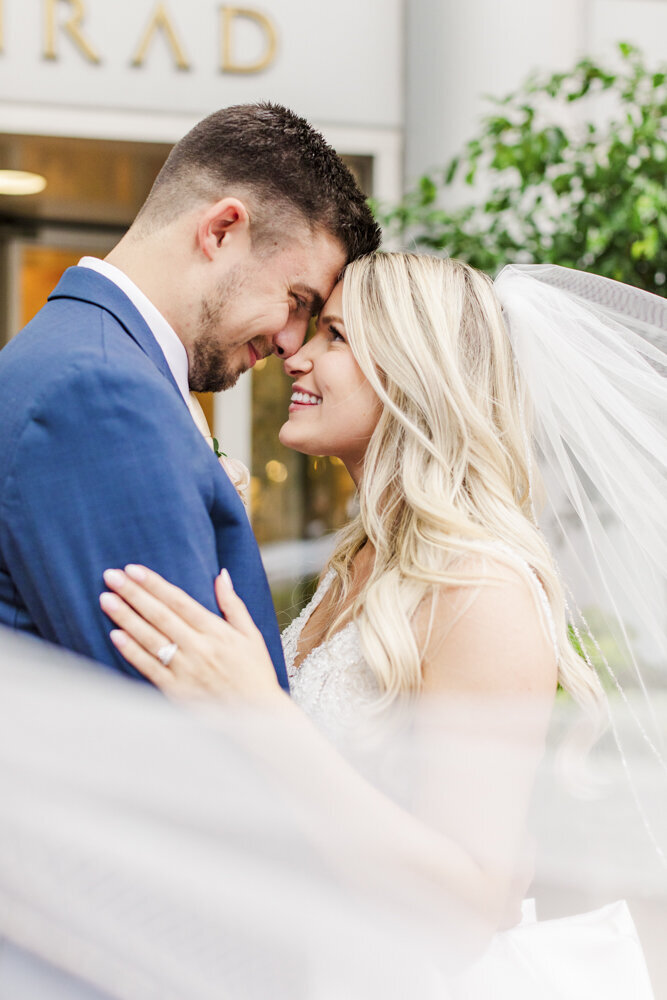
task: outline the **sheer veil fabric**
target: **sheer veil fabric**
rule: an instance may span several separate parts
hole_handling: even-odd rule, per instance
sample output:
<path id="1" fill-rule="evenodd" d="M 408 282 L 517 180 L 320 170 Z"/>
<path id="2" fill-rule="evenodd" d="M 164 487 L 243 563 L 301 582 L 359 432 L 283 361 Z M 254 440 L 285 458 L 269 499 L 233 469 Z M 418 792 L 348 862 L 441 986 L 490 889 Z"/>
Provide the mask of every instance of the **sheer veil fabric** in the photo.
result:
<path id="1" fill-rule="evenodd" d="M 259 712 L 203 707 L 187 714 L 144 687 L 91 670 L 67 656 L 20 637 L 2 635 L 0 759 L 0 996 L 21 1000 L 124 998 L 326 998 L 432 998 L 521 1000 L 524 996 L 649 1000 L 651 993 L 628 905 L 640 932 L 657 987 L 665 982 L 663 941 L 667 928 L 667 886 L 629 802 L 627 783 L 614 745 L 603 741 L 596 752 L 597 791 L 580 802 L 555 778 L 552 765 L 561 734 L 573 721 L 564 705 L 535 787 L 532 831 L 538 924 L 525 907 L 522 925 L 496 935 L 484 920 L 441 892 L 429 873 L 397 866 L 391 830 L 362 824 L 343 788 L 323 780 L 289 727 Z M 539 705 L 466 703 L 422 705 L 422 718 L 399 718 L 375 727 L 350 758 L 372 784 L 407 810 L 448 830 L 447 804 L 465 800 L 465 783 L 430 802 L 415 801 L 415 774 L 454 757 L 521 776 L 523 747 L 519 738 Z M 464 829 L 457 823 L 457 836 L 493 860 L 494 830 Z M 643 795 L 655 794 L 654 777 L 638 747 L 630 759 Z M 618 728 L 631 730 L 635 720 L 620 718 Z"/>
<path id="2" fill-rule="evenodd" d="M 391 1000 L 410 996 L 442 1000 L 603 998 L 643 1000 L 651 994 L 630 912 L 644 947 L 656 993 L 667 992 L 664 940 L 667 933 L 667 788 L 662 741 L 667 721 L 665 623 L 665 343 L 667 304 L 651 295 L 562 268 L 514 267 L 503 271 L 496 284 L 517 361 L 517 377 L 535 444 L 535 510 L 554 548 L 580 643 L 606 682 L 612 726 L 587 758 L 588 781 L 557 767 L 564 738 L 577 719 L 574 707 L 559 696 L 527 823 L 533 846 L 515 865 L 526 887 L 531 877 L 540 920 L 536 925 L 526 905 L 520 926 L 498 933 L 487 917 L 439 890 L 431 872 L 397 864 L 392 829 L 373 822 L 346 789 L 345 766 L 417 818 L 494 864 L 501 864 L 492 822 L 460 823 L 468 792 L 464 767 L 457 788 L 445 780 L 454 759 L 485 775 L 503 774 L 503 787 L 521 778 L 531 721 L 545 707 L 532 701 L 505 703 L 461 699 L 405 706 L 356 728 L 339 780 L 324 779 L 299 736 L 276 717 L 236 705 L 176 707 L 149 688 L 110 675 L 39 641 L 0 632 L 0 997 L 46 1000 L 280 998 Z M 514 978 L 532 955 L 536 979 Z M 428 769 L 432 779 L 424 795 L 417 777 Z M 605 934 L 614 925 L 614 954 Z"/>
<path id="3" fill-rule="evenodd" d="M 615 695 L 608 700 L 612 730 L 618 706 L 633 714 L 626 695 L 638 691 L 645 710 L 628 739 L 640 739 L 663 790 L 656 799 L 637 798 L 636 805 L 652 845 L 667 871 L 667 841 L 654 837 L 655 814 L 667 809 L 667 771 L 664 721 L 654 711 L 667 687 L 667 389 L 667 300 L 609 279 L 553 265 L 514 265 L 504 268 L 495 283 L 512 346 L 537 456 L 535 475 L 544 481 L 537 512 L 556 557 L 566 590 L 571 627 L 585 655 Z M 617 746 L 631 786 L 635 785 L 619 732 Z"/>

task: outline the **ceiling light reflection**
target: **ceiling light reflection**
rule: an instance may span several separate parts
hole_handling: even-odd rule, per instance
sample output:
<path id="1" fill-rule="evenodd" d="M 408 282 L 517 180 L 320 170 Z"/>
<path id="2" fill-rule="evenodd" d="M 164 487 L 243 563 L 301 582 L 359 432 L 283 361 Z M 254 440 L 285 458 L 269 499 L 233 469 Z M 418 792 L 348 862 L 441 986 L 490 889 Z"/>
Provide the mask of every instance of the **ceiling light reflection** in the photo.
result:
<path id="1" fill-rule="evenodd" d="M 16 196 L 37 194 L 43 191 L 47 185 L 46 178 L 41 175 L 31 172 L 5 169 L 0 169 L 0 195 L 7 195 Z"/>

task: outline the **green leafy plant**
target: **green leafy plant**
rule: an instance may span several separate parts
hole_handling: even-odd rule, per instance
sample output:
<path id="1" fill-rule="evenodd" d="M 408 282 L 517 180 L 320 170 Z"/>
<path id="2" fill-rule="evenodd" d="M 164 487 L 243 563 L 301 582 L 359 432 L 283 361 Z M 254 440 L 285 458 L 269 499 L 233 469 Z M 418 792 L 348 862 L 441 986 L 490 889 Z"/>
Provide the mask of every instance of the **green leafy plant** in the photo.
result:
<path id="1" fill-rule="evenodd" d="M 482 119 L 481 130 L 447 166 L 423 176 L 396 207 L 375 209 L 388 235 L 408 246 L 416 246 L 460 258 L 493 275 L 509 262 L 549 262 L 591 271 L 665 295 L 667 291 L 667 70 L 650 71 L 638 49 L 621 43 L 618 68 L 602 68 L 589 59 L 581 60 L 571 71 L 544 78 L 532 77 L 516 92 L 493 102 L 494 111 Z M 460 193 L 462 183 L 477 190 L 477 197 L 460 207 Z M 450 196 L 456 184 L 457 198 Z"/>

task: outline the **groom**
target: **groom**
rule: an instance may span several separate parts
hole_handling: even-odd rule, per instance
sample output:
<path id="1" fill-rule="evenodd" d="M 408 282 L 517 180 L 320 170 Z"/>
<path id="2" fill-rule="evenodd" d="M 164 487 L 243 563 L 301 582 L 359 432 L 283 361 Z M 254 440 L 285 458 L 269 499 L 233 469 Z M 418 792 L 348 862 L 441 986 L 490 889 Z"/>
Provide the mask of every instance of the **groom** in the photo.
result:
<path id="1" fill-rule="evenodd" d="M 320 309 L 345 263 L 378 247 L 378 229 L 348 169 L 310 124 L 281 106 L 260 104 L 223 109 L 202 121 L 174 147 L 131 228 L 104 261 L 89 257 L 67 270 L 42 310 L 0 353 L 0 623 L 34 634 L 127 673 L 134 673 L 108 640 L 109 626 L 98 605 L 103 569 L 133 562 L 149 565 L 215 612 L 213 578 L 224 565 L 263 634 L 283 687 L 287 682 L 273 606 L 257 547 L 236 491 L 193 422 L 188 406 L 189 391 L 223 391 L 258 360 L 272 353 L 286 359 L 301 346 L 310 317 Z"/>

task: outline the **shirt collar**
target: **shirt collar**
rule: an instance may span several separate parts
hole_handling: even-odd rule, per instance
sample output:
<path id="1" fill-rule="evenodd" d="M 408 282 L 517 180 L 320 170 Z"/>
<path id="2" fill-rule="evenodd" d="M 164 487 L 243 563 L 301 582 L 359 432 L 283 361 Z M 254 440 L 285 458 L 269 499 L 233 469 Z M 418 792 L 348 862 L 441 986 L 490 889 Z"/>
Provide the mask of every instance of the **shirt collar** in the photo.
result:
<path id="1" fill-rule="evenodd" d="M 83 256 L 77 265 L 88 268 L 101 274 L 122 290 L 132 302 L 147 324 L 164 355 L 166 361 L 185 401 L 189 405 L 190 394 L 188 382 L 188 360 L 184 345 L 172 327 L 149 299 L 125 273 L 115 266 L 104 260 L 89 256 Z"/>

